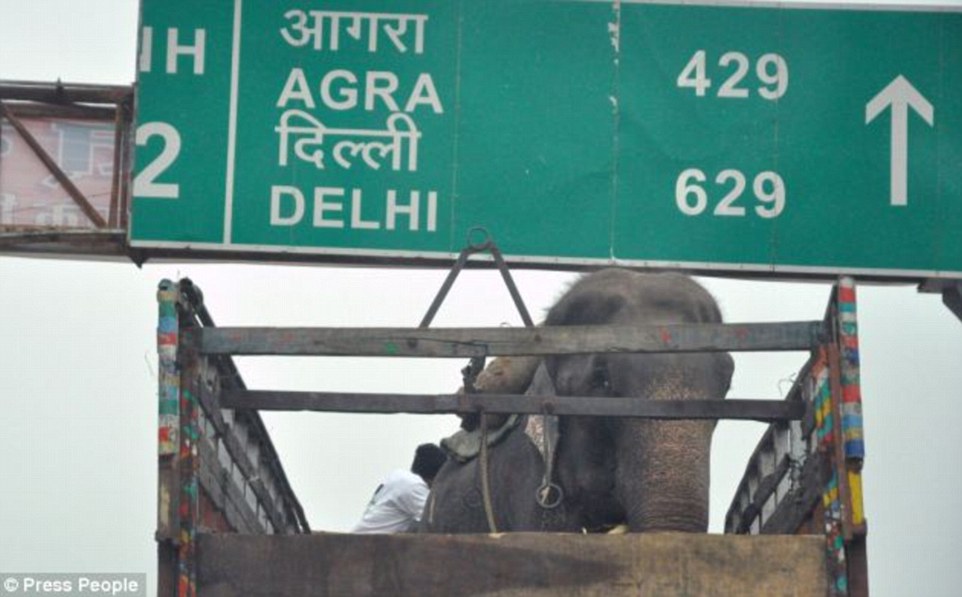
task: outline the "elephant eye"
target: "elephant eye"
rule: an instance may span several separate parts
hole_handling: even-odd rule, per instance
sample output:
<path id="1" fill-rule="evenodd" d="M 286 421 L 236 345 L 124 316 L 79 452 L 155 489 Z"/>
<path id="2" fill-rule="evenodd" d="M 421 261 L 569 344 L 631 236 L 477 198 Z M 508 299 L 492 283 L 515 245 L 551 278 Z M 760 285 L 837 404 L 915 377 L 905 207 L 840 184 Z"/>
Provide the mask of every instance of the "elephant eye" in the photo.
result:
<path id="1" fill-rule="evenodd" d="M 592 388 L 604 390 L 606 391 L 610 389 L 611 384 L 607 368 L 603 366 L 600 366 L 593 369 L 590 383 Z"/>

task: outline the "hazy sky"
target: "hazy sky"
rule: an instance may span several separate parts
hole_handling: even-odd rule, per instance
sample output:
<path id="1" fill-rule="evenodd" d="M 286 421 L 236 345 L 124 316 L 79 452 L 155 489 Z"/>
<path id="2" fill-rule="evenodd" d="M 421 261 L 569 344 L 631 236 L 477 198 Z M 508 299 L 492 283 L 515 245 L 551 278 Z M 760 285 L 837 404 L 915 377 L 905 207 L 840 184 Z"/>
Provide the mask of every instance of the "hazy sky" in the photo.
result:
<path id="1" fill-rule="evenodd" d="M 263 265 L 133 264 L 27 259 L 0 256 L 0 529 L 0 571 L 146 572 L 155 579 L 156 406 L 155 293 L 159 279 L 189 276 L 203 289 L 208 307 L 218 324 L 281 326 L 382 325 L 417 326 L 446 272 Z M 872 592 L 877 595 L 957 595 L 962 582 L 962 516 L 958 508 L 962 487 L 962 469 L 954 459 L 962 453 L 962 324 L 943 307 L 938 296 L 918 294 L 913 286 L 863 287 L 859 288 L 863 387 L 867 455 L 864 474 Z M 265 413 L 264 417 L 293 487 L 315 530 L 348 530 L 382 475 L 393 468 L 407 466 L 416 444 L 438 439 L 457 428 L 454 417 Z M 0 79 L 129 84 L 134 77 L 137 6 L 133 0 L 0 0 Z M 458 387 L 461 361 L 238 358 L 247 386 L 262 389 L 447 392 Z M 730 322 L 821 319 L 828 296 L 828 285 L 704 279 Z M 499 278 L 487 273 L 465 272 L 437 319 L 437 325 L 520 325 Z M 714 438 L 711 526 L 716 533 L 763 425 L 722 422 Z M 805 354 L 737 355 L 732 397 L 781 398 Z M 522 294 L 536 319 L 573 277 L 569 273 L 516 272 Z"/>

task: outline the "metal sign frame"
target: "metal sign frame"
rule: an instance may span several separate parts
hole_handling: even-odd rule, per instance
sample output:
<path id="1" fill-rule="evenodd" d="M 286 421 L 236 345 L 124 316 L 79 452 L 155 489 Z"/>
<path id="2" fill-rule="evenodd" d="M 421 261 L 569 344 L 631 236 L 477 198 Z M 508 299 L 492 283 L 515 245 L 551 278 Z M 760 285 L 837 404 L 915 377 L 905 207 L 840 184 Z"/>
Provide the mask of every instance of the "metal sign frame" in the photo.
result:
<path id="1" fill-rule="evenodd" d="M 70 256 L 122 257 L 126 255 L 126 232 L 129 212 L 130 148 L 129 138 L 133 119 L 133 89 L 128 86 L 118 86 L 16 81 L 0 81 L 0 121 L 4 122 L 42 164 L 51 177 L 90 225 L 78 227 L 54 224 L 41 226 L 7 225 L 0 223 L 0 252 L 25 255 L 44 254 L 58 254 Z M 46 118 L 71 121 L 112 122 L 114 127 L 111 192 L 106 214 L 98 210 L 51 153 L 30 131 L 23 120 L 34 118 Z"/>

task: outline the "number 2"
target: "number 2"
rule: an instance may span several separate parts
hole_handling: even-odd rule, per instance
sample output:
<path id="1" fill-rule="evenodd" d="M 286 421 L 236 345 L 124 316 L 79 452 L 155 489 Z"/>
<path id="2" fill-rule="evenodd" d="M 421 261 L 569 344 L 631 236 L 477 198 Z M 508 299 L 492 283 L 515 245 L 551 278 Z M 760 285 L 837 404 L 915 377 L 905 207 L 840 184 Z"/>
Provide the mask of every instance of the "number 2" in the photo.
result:
<path id="1" fill-rule="evenodd" d="M 735 72 L 727 79 L 718 91 L 718 97 L 735 98 L 744 98 L 748 97 L 749 93 L 748 89 L 735 87 L 745 76 L 749 69 L 749 60 L 744 54 L 737 52 L 727 52 L 719 59 L 719 65 L 726 68 L 730 63 L 735 62 L 736 66 Z"/>
<path id="2" fill-rule="evenodd" d="M 155 180 L 171 166 L 178 156 L 181 148 L 181 138 L 177 129 L 168 123 L 160 122 L 149 122 L 138 127 L 135 136 L 135 142 L 137 146 L 146 146 L 150 138 L 154 136 L 160 136 L 163 141 L 163 147 L 160 154 L 135 177 L 133 183 L 133 196 L 139 197 L 179 199 L 179 184 L 173 183 L 160 183 Z"/>
<path id="3" fill-rule="evenodd" d="M 714 181 L 721 186 L 728 180 L 734 181 L 734 185 L 727 195 L 719 202 L 714 211 L 714 215 L 719 216 L 744 216 L 746 212 L 745 207 L 732 205 L 742 194 L 746 186 L 746 180 L 744 174 L 737 170 L 731 169 L 727 169 L 720 172 Z"/>

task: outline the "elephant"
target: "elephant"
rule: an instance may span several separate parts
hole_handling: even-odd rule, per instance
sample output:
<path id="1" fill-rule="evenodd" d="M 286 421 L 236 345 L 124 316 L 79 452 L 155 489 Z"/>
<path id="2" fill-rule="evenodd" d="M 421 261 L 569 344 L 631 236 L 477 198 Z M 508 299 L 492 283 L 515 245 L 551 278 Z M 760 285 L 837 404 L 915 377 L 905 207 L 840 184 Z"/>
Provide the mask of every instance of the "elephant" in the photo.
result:
<path id="1" fill-rule="evenodd" d="M 420 531 L 439 533 L 480 533 L 508 531 L 603 532 L 625 524 L 629 532 L 665 531 L 706 532 L 708 521 L 709 455 L 715 420 L 655 420 L 625 417 L 557 416 L 558 436 L 553 458 L 545 458 L 524 430 L 535 418 L 513 415 L 518 423 L 501 434 L 485 453 L 487 479 L 481 477 L 481 457 L 463 461 L 450 457 L 435 479 L 422 516 Z M 498 358 L 479 376 L 478 392 L 501 393 L 512 383 L 530 395 L 619 396 L 651 400 L 725 399 L 735 366 L 729 353 L 618 353 L 518 357 L 513 363 Z M 721 323 L 721 313 L 712 295 L 689 276 L 676 273 L 643 273 L 622 269 L 605 269 L 580 277 L 549 310 L 543 326 L 613 325 L 650 325 L 684 323 Z M 552 462 L 551 489 L 545 494 L 546 460 Z"/>

